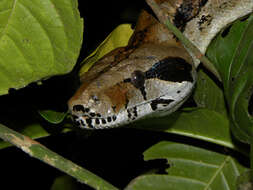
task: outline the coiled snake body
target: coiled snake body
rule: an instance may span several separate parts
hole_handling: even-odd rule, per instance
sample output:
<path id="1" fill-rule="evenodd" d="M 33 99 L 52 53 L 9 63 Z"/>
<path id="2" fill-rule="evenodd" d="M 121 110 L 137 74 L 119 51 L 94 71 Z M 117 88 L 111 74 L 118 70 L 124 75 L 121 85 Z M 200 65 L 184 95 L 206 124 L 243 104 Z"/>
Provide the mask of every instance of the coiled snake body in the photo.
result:
<path id="1" fill-rule="evenodd" d="M 110 128 L 126 124 L 146 116 L 155 115 L 164 115 L 172 112 L 179 108 L 190 95 L 196 81 L 196 73 L 195 68 L 199 64 L 198 60 L 191 56 L 181 43 L 174 36 L 147 11 L 143 11 L 140 15 L 134 32 L 127 46 L 116 49 L 106 55 L 101 59 L 86 73 L 81 77 L 82 85 L 68 103 L 71 113 L 76 124 L 82 128 L 95 129 Z M 160 7 L 172 22 L 204 53 L 208 45 L 214 36 L 223 28 L 235 20 L 253 11 L 253 0 L 156 0 Z"/>

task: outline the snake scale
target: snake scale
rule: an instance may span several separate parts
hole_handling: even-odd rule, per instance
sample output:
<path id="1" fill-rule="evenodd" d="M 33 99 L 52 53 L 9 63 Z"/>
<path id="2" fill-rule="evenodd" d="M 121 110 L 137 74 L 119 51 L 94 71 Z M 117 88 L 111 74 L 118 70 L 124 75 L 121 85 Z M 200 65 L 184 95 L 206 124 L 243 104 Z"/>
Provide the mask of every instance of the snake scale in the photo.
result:
<path id="1" fill-rule="evenodd" d="M 170 32 L 160 23 L 156 19 L 149 11 L 143 10 L 140 14 L 133 34 L 131 37 L 127 46 L 118 48 L 110 52 L 93 65 L 92 68 L 81 76 L 82 85 L 68 102 L 69 109 L 77 126 L 89 129 L 99 129 L 117 127 L 147 116 L 159 116 L 169 114 L 178 109 L 190 95 L 194 87 L 196 80 L 196 73 L 195 69 L 199 63 L 197 59 L 190 55 L 184 47 L 171 32 Z M 253 0 L 156 0 L 160 7 L 173 24 L 181 30 L 185 36 L 190 39 L 204 54 L 208 45 L 218 32 L 233 21 L 246 15 L 252 12 L 253 8 Z"/>

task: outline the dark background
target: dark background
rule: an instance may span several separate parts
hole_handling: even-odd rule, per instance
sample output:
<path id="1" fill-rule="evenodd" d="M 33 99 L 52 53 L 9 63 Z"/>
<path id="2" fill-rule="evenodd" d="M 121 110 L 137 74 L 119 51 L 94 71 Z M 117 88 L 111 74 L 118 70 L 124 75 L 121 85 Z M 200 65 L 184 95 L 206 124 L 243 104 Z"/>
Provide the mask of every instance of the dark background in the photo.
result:
<path id="1" fill-rule="evenodd" d="M 100 176 L 117 187 L 123 188 L 134 178 L 144 173 L 154 169 L 160 173 L 164 173 L 164 170 L 168 167 L 165 160 L 160 160 L 144 162 L 142 154 L 149 147 L 162 140 L 168 140 L 181 142 L 210 147 L 210 144 L 190 139 L 186 140 L 180 136 L 146 131 L 130 128 L 123 128 L 108 130 L 90 131 L 77 129 L 68 133 L 59 133 L 58 126 L 50 125 L 41 119 L 37 112 L 38 109 L 53 109 L 61 111 L 67 111 L 66 103 L 79 85 L 78 77 L 75 70 L 71 73 L 64 76 L 53 77 L 46 81 L 40 86 L 32 84 L 25 88 L 17 91 L 10 89 L 10 95 L 0 96 L 0 122 L 9 127 L 17 129 L 33 121 L 40 121 L 52 135 L 49 137 L 38 139 L 38 141 L 52 150 Z M 122 23 L 131 23 L 134 25 L 141 8 L 145 6 L 144 0 L 109 0 L 105 1 L 83 0 L 79 0 L 79 8 L 81 15 L 84 19 L 84 30 L 83 45 L 78 62 L 79 63 L 100 44 L 115 27 Z M 9 189 L 19 188 L 20 189 L 50 189 L 55 178 L 65 174 L 31 157 L 15 147 L 10 147 L 0 151 L 1 187 L 5 187 Z M 79 184 L 80 189 L 92 189 L 84 185 Z M 223 151 L 223 148 L 215 146 L 213 149 Z"/>

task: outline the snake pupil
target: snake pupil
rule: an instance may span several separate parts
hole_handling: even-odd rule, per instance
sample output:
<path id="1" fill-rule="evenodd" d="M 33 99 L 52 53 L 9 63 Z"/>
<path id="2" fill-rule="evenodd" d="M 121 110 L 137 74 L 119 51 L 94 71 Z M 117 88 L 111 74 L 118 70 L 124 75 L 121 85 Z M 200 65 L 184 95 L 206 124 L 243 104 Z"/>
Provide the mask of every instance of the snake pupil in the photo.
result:
<path id="1" fill-rule="evenodd" d="M 139 89 L 143 87 L 144 85 L 145 80 L 146 76 L 145 78 L 145 73 L 143 73 L 143 72 L 139 70 L 135 70 L 131 75 L 131 82 L 135 87 Z"/>

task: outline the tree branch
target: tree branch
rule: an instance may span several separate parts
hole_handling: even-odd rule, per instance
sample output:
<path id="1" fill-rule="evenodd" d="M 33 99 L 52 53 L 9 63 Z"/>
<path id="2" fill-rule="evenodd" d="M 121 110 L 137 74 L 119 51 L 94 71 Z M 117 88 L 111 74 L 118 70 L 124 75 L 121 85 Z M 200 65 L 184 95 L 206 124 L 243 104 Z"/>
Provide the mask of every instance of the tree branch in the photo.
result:
<path id="1" fill-rule="evenodd" d="M 70 161 L 50 150 L 44 146 L 28 137 L 21 134 L 0 124 L 0 138 L 1 138 L 6 141 L 21 149 L 32 157 L 36 158 L 62 171 L 75 178 L 80 182 L 88 185 L 96 189 L 103 190 L 118 190 L 118 189 L 101 178 Z"/>

